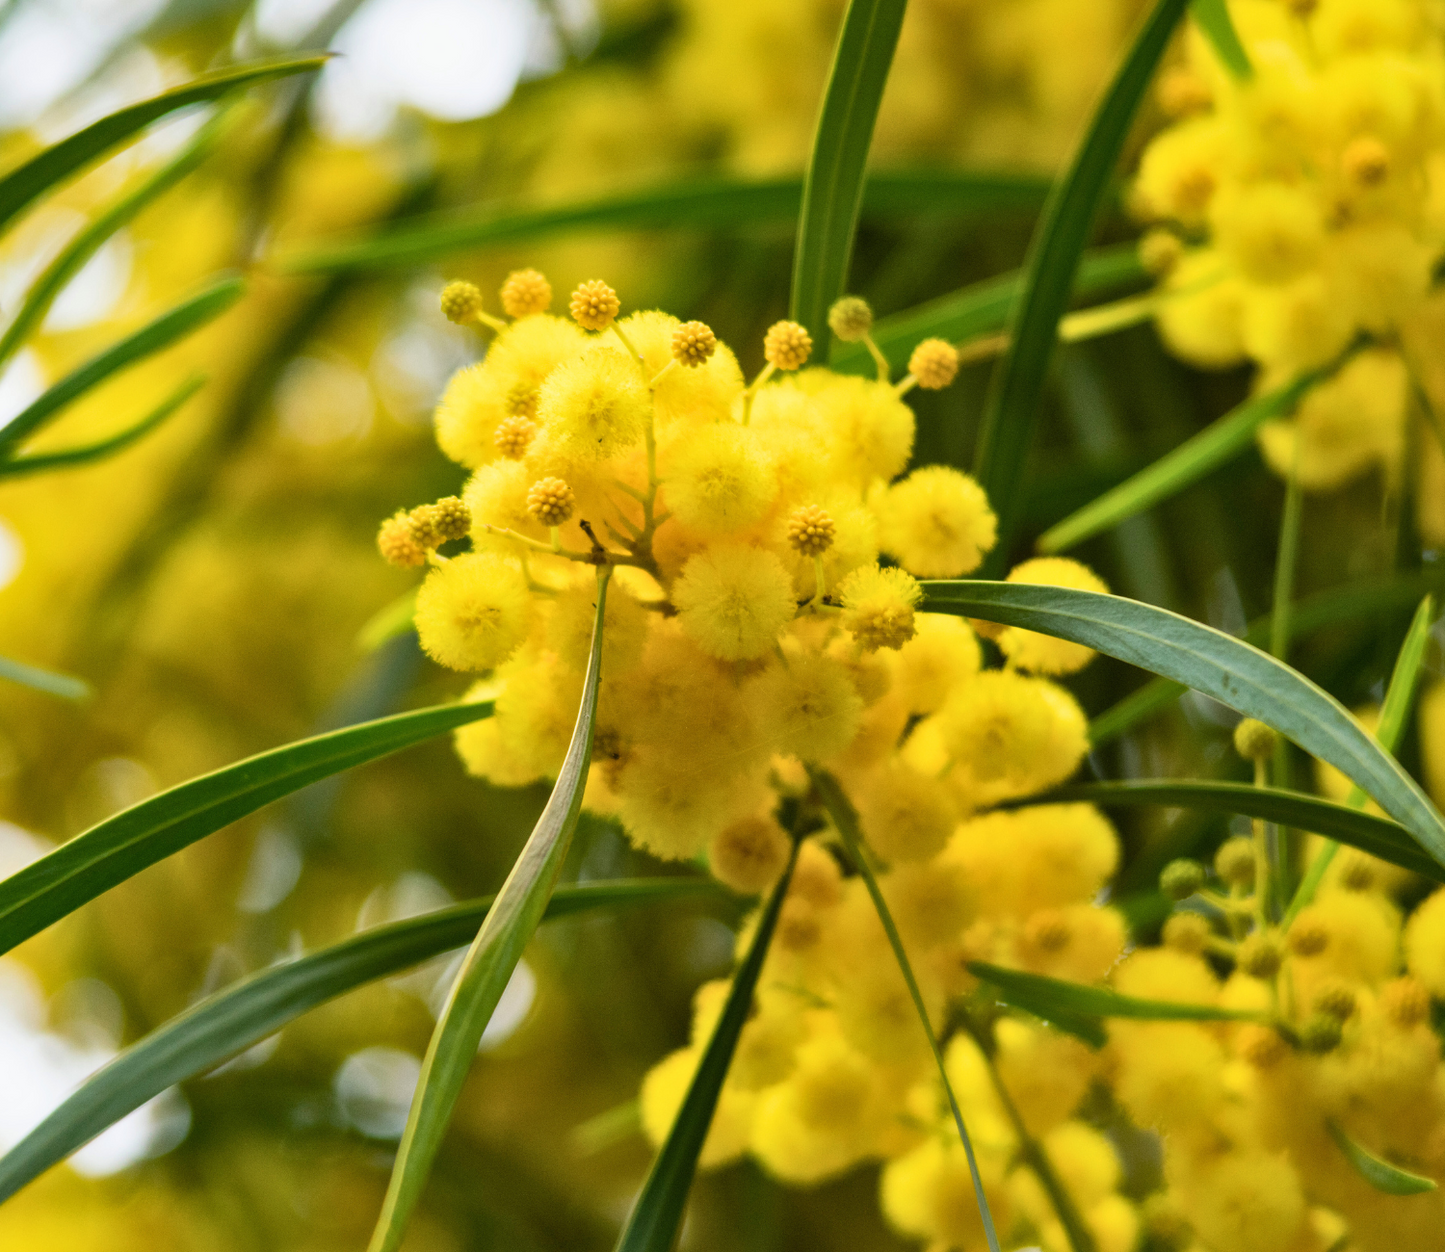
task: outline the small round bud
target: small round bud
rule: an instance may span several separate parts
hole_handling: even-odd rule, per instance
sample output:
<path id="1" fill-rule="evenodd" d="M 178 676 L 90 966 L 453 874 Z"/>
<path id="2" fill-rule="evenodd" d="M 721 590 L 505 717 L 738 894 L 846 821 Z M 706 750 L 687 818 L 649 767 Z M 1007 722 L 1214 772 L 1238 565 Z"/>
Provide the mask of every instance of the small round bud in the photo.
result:
<path id="1" fill-rule="evenodd" d="M 1383 143 L 1372 136 L 1359 136 L 1348 143 L 1341 153 L 1340 166 L 1344 178 L 1351 184 L 1359 188 L 1372 188 L 1381 185 L 1388 176 L 1390 168 L 1390 153 Z"/>
<path id="2" fill-rule="evenodd" d="M 433 523 L 443 541 L 456 540 L 467 536 L 471 527 L 471 519 L 470 510 L 461 498 L 454 496 L 440 498 L 432 507 L 433 513 Z"/>
<path id="3" fill-rule="evenodd" d="M 764 358 L 778 369 L 787 371 L 799 369 L 809 358 L 812 348 L 812 340 L 806 329 L 798 323 L 790 321 L 779 321 L 769 328 L 764 338 Z"/>
<path id="4" fill-rule="evenodd" d="M 1235 727 L 1233 741 L 1236 752 L 1245 759 L 1257 763 L 1267 761 L 1272 757 L 1279 738 L 1277 732 L 1262 722 L 1252 718 L 1244 718 Z"/>
<path id="5" fill-rule="evenodd" d="M 1289 949 L 1296 957 L 1311 957 L 1321 954 L 1329 944 L 1329 932 L 1323 925 L 1313 920 L 1298 921 L 1292 926 L 1286 938 Z"/>
<path id="6" fill-rule="evenodd" d="M 1388 1020 L 1400 1027 L 1408 1029 L 1430 1020 L 1430 993 L 1423 984 L 1413 977 L 1402 977 L 1390 981 L 1381 988 L 1379 999 L 1380 1008 Z"/>
<path id="7" fill-rule="evenodd" d="M 956 378 L 959 367 L 958 353 L 954 346 L 943 339 L 929 338 L 919 343 L 912 352 L 909 362 L 909 373 L 916 379 L 919 386 L 929 390 L 938 390 L 948 387 Z"/>
<path id="8" fill-rule="evenodd" d="M 856 296 L 844 296 L 833 303 L 828 314 L 828 324 L 834 335 L 844 342 L 860 342 L 871 330 L 873 315 L 871 308 L 865 300 Z"/>
<path id="9" fill-rule="evenodd" d="M 803 556 L 810 557 L 820 556 L 832 546 L 836 533 L 836 526 L 830 514 L 819 506 L 801 506 L 790 515 L 787 525 L 787 538 L 790 545 Z"/>
<path id="10" fill-rule="evenodd" d="M 1065 916 L 1056 909 L 1041 909 L 1030 915 L 1023 928 L 1023 938 L 1026 945 L 1040 952 L 1060 952 L 1067 946 L 1072 937 L 1072 930 Z"/>
<path id="11" fill-rule="evenodd" d="M 1237 967 L 1252 978 L 1271 979 L 1280 969 L 1284 955 L 1283 947 L 1277 937 L 1267 932 L 1255 932 L 1244 939 L 1238 947 L 1236 959 Z"/>
<path id="12" fill-rule="evenodd" d="M 382 523 L 377 536 L 378 548 L 383 558 L 390 564 L 405 567 L 413 567 L 426 564 L 426 550 L 416 539 L 409 514 L 404 509 Z"/>
<path id="13" fill-rule="evenodd" d="M 679 363 L 691 367 L 701 366 L 715 353 L 717 342 L 714 332 L 705 324 L 699 321 L 688 321 L 677 328 L 672 339 L 672 355 Z"/>
<path id="14" fill-rule="evenodd" d="M 1177 902 L 1186 899 L 1196 893 L 1203 885 L 1205 878 L 1204 868 L 1197 861 L 1181 858 L 1170 862 L 1160 874 L 1160 890 L 1167 898 Z"/>
<path id="15" fill-rule="evenodd" d="M 1193 911 L 1182 911 L 1171 915 L 1164 923 L 1161 936 L 1165 947 L 1190 955 L 1199 955 L 1204 951 L 1212 934 L 1212 928 L 1207 918 Z"/>
<path id="16" fill-rule="evenodd" d="M 532 486 L 527 497 L 527 510 L 539 523 L 551 527 L 560 526 L 571 518 L 575 504 L 575 496 L 570 486 L 561 478 L 549 477 L 539 481 Z"/>
<path id="17" fill-rule="evenodd" d="M 1334 1050 L 1341 1043 L 1343 1036 L 1343 1028 L 1340 1019 L 1329 1014 L 1314 1013 L 1304 1022 L 1299 1031 L 1301 1047 L 1307 1052 L 1315 1054 L 1324 1054 Z"/>
<path id="18" fill-rule="evenodd" d="M 1251 839 L 1240 836 L 1227 839 L 1217 851 L 1214 864 L 1216 874 L 1230 886 L 1250 886 L 1255 882 L 1256 864 L 1255 852 Z"/>
<path id="19" fill-rule="evenodd" d="M 514 319 L 545 311 L 551 305 L 552 291 L 550 284 L 543 274 L 534 269 L 529 268 L 509 273 L 500 290 L 500 298 L 505 312 Z"/>
<path id="20" fill-rule="evenodd" d="M 424 549 L 435 549 L 442 541 L 442 537 L 436 524 L 433 505 L 422 505 L 414 508 L 407 514 L 413 540 Z"/>
<path id="21" fill-rule="evenodd" d="M 464 281 L 454 281 L 446 286 L 441 293 L 440 302 L 441 311 L 448 320 L 457 324 L 464 324 L 474 320 L 483 308 L 483 299 L 481 291 L 474 284 Z"/>
<path id="22" fill-rule="evenodd" d="M 536 419 L 538 407 L 538 389 L 525 383 L 517 383 L 510 388 L 505 398 L 504 407 L 507 414 L 511 416 Z"/>
<path id="23" fill-rule="evenodd" d="M 537 424 L 525 416 L 518 415 L 505 418 L 498 425 L 494 434 L 494 442 L 498 452 L 504 458 L 510 460 L 521 460 L 525 455 L 538 429 Z"/>
<path id="24" fill-rule="evenodd" d="M 1236 1037 L 1236 1048 L 1241 1058 L 1256 1069 L 1268 1069 L 1283 1060 L 1289 1051 L 1289 1044 L 1274 1028 L 1260 1024 L 1247 1024 L 1241 1026 Z"/>
<path id="25" fill-rule="evenodd" d="M 583 283 L 572 293 L 569 308 L 572 317 L 579 325 L 588 330 L 601 331 L 611 325 L 620 311 L 620 301 L 616 292 L 606 283 L 600 280 L 592 280 Z"/>
<path id="26" fill-rule="evenodd" d="M 1171 231 L 1160 228 L 1147 231 L 1140 240 L 1138 247 L 1140 263 L 1149 274 L 1158 277 L 1167 276 L 1173 269 L 1183 254 L 1183 242 Z"/>
<path id="27" fill-rule="evenodd" d="M 1338 882 L 1345 889 L 1351 891 L 1367 891 L 1376 886 L 1378 878 L 1376 867 L 1365 854 L 1354 852 L 1344 857 L 1338 871 Z"/>
<path id="28" fill-rule="evenodd" d="M 1314 993 L 1312 1006 L 1315 1012 L 1333 1017 L 1343 1022 L 1353 1015 L 1357 1006 L 1357 997 L 1353 988 L 1343 981 L 1330 981 L 1321 985 Z"/>

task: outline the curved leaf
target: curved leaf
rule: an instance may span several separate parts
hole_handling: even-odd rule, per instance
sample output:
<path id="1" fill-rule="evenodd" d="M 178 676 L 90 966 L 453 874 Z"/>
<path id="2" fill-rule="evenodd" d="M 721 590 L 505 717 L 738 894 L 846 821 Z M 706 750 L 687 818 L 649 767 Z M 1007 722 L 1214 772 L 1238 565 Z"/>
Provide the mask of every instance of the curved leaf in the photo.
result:
<path id="1" fill-rule="evenodd" d="M 1165 610 L 1113 595 L 1038 585 L 963 580 L 952 582 L 924 582 L 923 611 L 948 612 L 1021 627 L 1077 642 L 1205 693 L 1248 716 L 1262 720 L 1363 787 L 1382 809 L 1394 816 L 1435 859 L 1445 864 L 1445 821 L 1413 778 L 1361 728 L 1339 702 L 1288 666 L 1238 639 Z"/>
<path id="2" fill-rule="evenodd" d="M 110 114 L 36 155 L 0 180 L 0 230 L 25 207 L 50 188 L 131 137 L 158 118 L 189 105 L 215 100 L 235 89 L 271 79 L 318 69 L 329 58 L 326 54 L 297 57 L 282 57 L 252 62 L 218 71 Z"/>
<path id="3" fill-rule="evenodd" d="M 418 588 L 413 587 L 379 609 L 363 625 L 357 635 L 357 647 L 364 651 L 373 651 L 398 636 L 412 629 Z"/>
<path id="4" fill-rule="evenodd" d="M 65 407 L 115 373 L 169 346 L 222 314 L 238 300 L 246 288 L 240 277 L 229 277 L 215 284 L 93 357 L 50 388 L 0 430 L 0 457 L 12 455 L 16 446 L 54 418 Z"/>
<path id="5" fill-rule="evenodd" d="M 793 269 L 790 316 L 809 330 L 819 357 L 826 356 L 828 307 L 844 292 L 862 196 L 867 160 L 879 107 L 906 10 L 906 0 L 849 0 L 826 88 L 803 191 Z"/>
<path id="6" fill-rule="evenodd" d="M 698 1162 L 740 1034 L 753 1009 L 754 994 L 797 857 L 796 841 L 786 869 L 771 893 L 744 960 L 735 975 L 725 1003 L 666 1140 L 650 1168 L 648 1176 L 616 1245 L 617 1252 L 670 1252 L 675 1245 Z"/>
<path id="7" fill-rule="evenodd" d="M 6 657 L 0 657 L 0 678 L 55 696 L 74 701 L 89 700 L 94 693 L 91 685 L 82 679 L 69 675 L 25 664 Z"/>
<path id="8" fill-rule="evenodd" d="M 1226 0 L 1191 0 L 1190 6 L 1193 19 L 1209 40 L 1218 59 L 1236 79 L 1247 79 L 1252 76 L 1252 65 L 1231 18 Z"/>
<path id="9" fill-rule="evenodd" d="M 604 611 L 610 566 L 599 566 L 594 626 L 581 703 L 568 750 L 548 802 L 471 945 L 449 993 L 428 1046 L 380 1216 L 370 1243 L 370 1252 L 395 1252 L 403 1240 L 406 1224 L 421 1195 L 489 1019 L 550 900 L 579 815 L 590 763 L 600 677 Z"/>
<path id="10" fill-rule="evenodd" d="M 351 990 L 470 943 L 495 897 L 487 897 L 363 932 L 340 943 L 255 974 L 202 1001 L 127 1048 L 92 1076 L 0 1160 L 0 1202 L 6 1199 L 120 1119 L 171 1086 L 206 1071 L 264 1039 L 309 1010 Z M 704 894 L 727 896 L 727 892 L 711 879 L 676 877 L 595 882 L 560 887 L 547 906 L 545 918 Z"/>
<path id="11" fill-rule="evenodd" d="M 1058 325 L 1067 305 L 1081 257 L 1140 102 L 1188 0 L 1157 0 L 1096 112 L 1067 173 L 1056 186 L 1037 229 L 1025 267 L 1024 291 L 1009 327 L 1009 347 L 992 380 L 979 435 L 974 473 L 997 513 L 1000 537 L 986 568 L 991 571 L 1006 559 L 1023 500 L 1022 475 L 1057 338 Z"/>
<path id="12" fill-rule="evenodd" d="M 491 701 L 426 708 L 356 725 L 273 749 L 164 791 L 103 821 L 0 882 L 0 954 L 10 949 L 95 897 L 147 867 L 260 808 L 311 783 L 426 740 L 491 714 Z"/>
<path id="13" fill-rule="evenodd" d="M 1331 1136 L 1358 1173 L 1375 1189 L 1386 1194 L 1401 1196 L 1420 1194 L 1438 1189 L 1434 1179 L 1410 1172 L 1393 1165 L 1365 1149 L 1348 1136 L 1332 1119 L 1326 1119 L 1326 1125 Z"/>

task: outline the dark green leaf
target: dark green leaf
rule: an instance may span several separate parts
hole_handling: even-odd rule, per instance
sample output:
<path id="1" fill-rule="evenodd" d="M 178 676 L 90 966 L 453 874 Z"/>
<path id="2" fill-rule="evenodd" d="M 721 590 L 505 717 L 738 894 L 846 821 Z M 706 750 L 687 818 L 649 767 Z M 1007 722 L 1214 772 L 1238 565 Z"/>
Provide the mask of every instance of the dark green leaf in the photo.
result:
<path id="1" fill-rule="evenodd" d="M 403 1240 L 407 1223 L 421 1195 L 485 1029 L 525 947 L 543 916 L 577 823 L 590 764 L 601 664 L 603 625 L 609 566 L 598 567 L 596 613 L 581 703 L 571 740 L 549 800 L 466 954 L 431 1037 L 381 1213 L 370 1244 L 370 1252 L 395 1252 Z"/>
<path id="2" fill-rule="evenodd" d="M 0 1160 L 0 1202 L 8 1197 L 120 1119 L 172 1085 L 200 1074 L 260 1041 L 313 1008 L 352 989 L 400 971 L 471 942 L 494 900 L 491 896 L 377 928 L 295 960 L 258 972 L 197 1004 L 129 1047 L 89 1079 Z M 727 896 L 726 891 L 710 879 L 673 877 L 595 882 L 558 887 L 544 915 L 550 919 L 590 910 L 615 908 L 694 895 Z"/>
<path id="3" fill-rule="evenodd" d="M 1401 1196 L 1420 1194 L 1438 1189 L 1437 1183 L 1431 1178 L 1415 1174 L 1393 1165 L 1365 1149 L 1348 1136 L 1332 1119 L 1327 1119 L 1326 1124 L 1333 1139 L 1358 1173 L 1375 1189 L 1386 1194 Z"/>
<path id="4" fill-rule="evenodd" d="M 240 277 L 229 277 L 203 291 L 97 355 L 52 386 L 28 407 L 0 429 L 0 456 L 12 456 L 16 447 L 59 414 L 66 406 L 117 372 L 171 345 L 229 309 L 244 292 L 245 284 Z"/>
<path id="5" fill-rule="evenodd" d="M 797 856 L 797 844 L 763 911 L 746 957 L 734 976 L 730 991 L 669 1134 L 655 1160 L 616 1246 L 618 1252 L 670 1252 L 675 1245 L 698 1162 L 740 1034 L 752 1011 L 756 986 L 768 951 Z"/>
<path id="6" fill-rule="evenodd" d="M 1007 558 L 1023 497 L 1022 476 L 1057 337 L 1058 324 L 1067 307 L 1080 260 L 1136 112 L 1157 65 L 1185 8 L 1186 0 L 1157 0 L 1096 112 L 1067 173 L 1056 186 L 1037 229 L 1025 268 L 1024 290 L 1009 326 L 1009 348 L 993 376 L 980 431 L 974 471 L 999 518 L 999 539 L 986 569 L 993 573 Z"/>
<path id="7" fill-rule="evenodd" d="M 725 228 L 795 221 L 802 202 L 803 182 L 799 177 L 764 180 L 694 179 L 582 202 L 539 208 L 506 208 L 477 213 L 440 215 L 410 222 L 370 238 L 297 252 L 278 259 L 278 268 L 289 273 L 320 273 L 416 264 L 470 249 L 529 242 L 576 231 L 695 228 Z M 879 217 L 931 213 L 971 215 L 983 212 L 1038 210 L 1047 191 L 1047 182 L 1033 175 L 959 171 L 874 173 L 864 188 L 863 213 Z"/>
<path id="8" fill-rule="evenodd" d="M 282 57 L 229 67 L 103 117 L 85 128 L 45 150 L 0 179 L 0 229 L 29 204 L 52 187 L 133 136 L 154 121 L 185 106 L 216 100 L 236 89 L 271 79 L 318 69 L 328 58 L 325 54 L 300 57 Z"/>
<path id="9" fill-rule="evenodd" d="M 1220 61 L 1236 79 L 1246 79 L 1252 76 L 1252 66 L 1232 20 L 1225 0 L 1191 0 L 1190 7 L 1193 18 L 1209 40 Z"/>
<path id="10" fill-rule="evenodd" d="M 69 675 L 32 666 L 4 657 L 0 657 L 0 678 L 26 686 L 45 693 L 74 701 L 88 700 L 93 694 L 92 686 L 83 680 Z"/>
<path id="11" fill-rule="evenodd" d="M 1244 642 L 1168 611 L 1117 596 L 1050 586 L 962 580 L 924 583 L 923 611 L 946 612 L 1022 627 L 1076 642 L 1186 685 L 1267 724 L 1359 784 L 1437 860 L 1445 864 L 1445 821 L 1412 777 L 1362 729 L 1356 719 L 1332 697 L 1291 668 Z"/>
<path id="12" fill-rule="evenodd" d="M 135 443 L 163 423 L 205 384 L 206 378 L 200 375 L 191 378 L 137 423 L 108 438 L 90 444 L 24 456 L 9 460 L 0 460 L 0 478 L 72 467 L 104 459 Z"/>
<path id="13" fill-rule="evenodd" d="M 827 85 L 804 184 L 793 267 L 790 315 L 810 331 L 819 357 L 826 357 L 828 308 L 844 292 L 862 196 L 867 160 L 879 107 L 906 10 L 906 0 L 849 0 Z"/>
<path id="14" fill-rule="evenodd" d="M 262 807 L 313 782 L 421 742 L 491 714 L 491 701 L 426 708 L 356 725 L 270 750 L 160 793 L 105 820 L 0 882 L 0 954 L 6 951 L 137 872 Z"/>

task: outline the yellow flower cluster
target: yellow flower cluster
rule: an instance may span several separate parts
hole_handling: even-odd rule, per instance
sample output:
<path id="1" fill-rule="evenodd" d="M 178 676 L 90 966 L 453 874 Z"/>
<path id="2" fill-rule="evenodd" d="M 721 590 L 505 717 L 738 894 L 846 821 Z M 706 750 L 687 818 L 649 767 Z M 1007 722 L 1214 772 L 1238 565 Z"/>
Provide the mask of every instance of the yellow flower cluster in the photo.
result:
<path id="1" fill-rule="evenodd" d="M 1147 239 L 1146 257 L 1168 267 L 1157 324 L 1174 353 L 1205 368 L 1256 361 L 1260 389 L 1279 387 L 1300 372 L 1333 362 L 1362 333 L 1372 343 L 1306 396 L 1293 418 L 1266 424 L 1259 437 L 1264 456 L 1279 474 L 1295 470 L 1306 489 L 1331 489 L 1377 465 L 1393 477 L 1400 469 L 1410 377 L 1400 347 L 1427 310 L 1432 271 L 1445 242 L 1445 25 L 1430 0 L 1230 0 L 1229 9 L 1254 68 L 1247 80 L 1232 78 L 1197 31 L 1191 32 L 1185 58 L 1161 79 L 1160 101 L 1175 118 L 1145 149 L 1134 188 L 1135 210 L 1173 234 Z"/>

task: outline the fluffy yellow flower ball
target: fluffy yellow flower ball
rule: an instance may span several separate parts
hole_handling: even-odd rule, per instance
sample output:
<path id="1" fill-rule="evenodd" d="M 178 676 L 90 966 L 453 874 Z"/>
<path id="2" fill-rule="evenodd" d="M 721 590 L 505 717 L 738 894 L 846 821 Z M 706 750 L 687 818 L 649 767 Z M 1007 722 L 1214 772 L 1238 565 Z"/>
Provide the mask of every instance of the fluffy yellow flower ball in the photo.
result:
<path id="1" fill-rule="evenodd" d="M 881 546 L 914 575 L 926 578 L 953 578 L 972 572 L 997 540 L 997 522 L 983 491 L 973 479 L 949 467 L 933 466 L 919 469 L 888 489 L 879 505 Z"/>
<path id="2" fill-rule="evenodd" d="M 670 595 L 684 630 L 708 654 L 728 661 L 758 658 L 774 647 L 780 631 L 795 616 L 792 582 L 778 557 L 769 551 L 741 544 L 715 545 L 689 558 Z"/>
<path id="3" fill-rule="evenodd" d="M 1081 670 L 1093 659 L 1095 652 L 1086 646 L 1008 625 L 998 633 L 997 642 L 1006 656 L 1021 669 L 1046 675 L 1067 675 Z M 1059 557 L 1042 557 L 1027 561 L 1013 568 L 1006 579 L 1012 583 L 1039 584 L 1107 594 L 1108 586 L 1087 567 L 1072 559 Z"/>
<path id="4" fill-rule="evenodd" d="M 507 658 L 525 639 L 531 627 L 533 607 L 525 576 L 517 565 L 496 553 L 466 553 L 429 572 L 418 594 L 415 621 L 422 648 L 434 659 L 450 668 L 464 671 L 491 669 Z"/>

